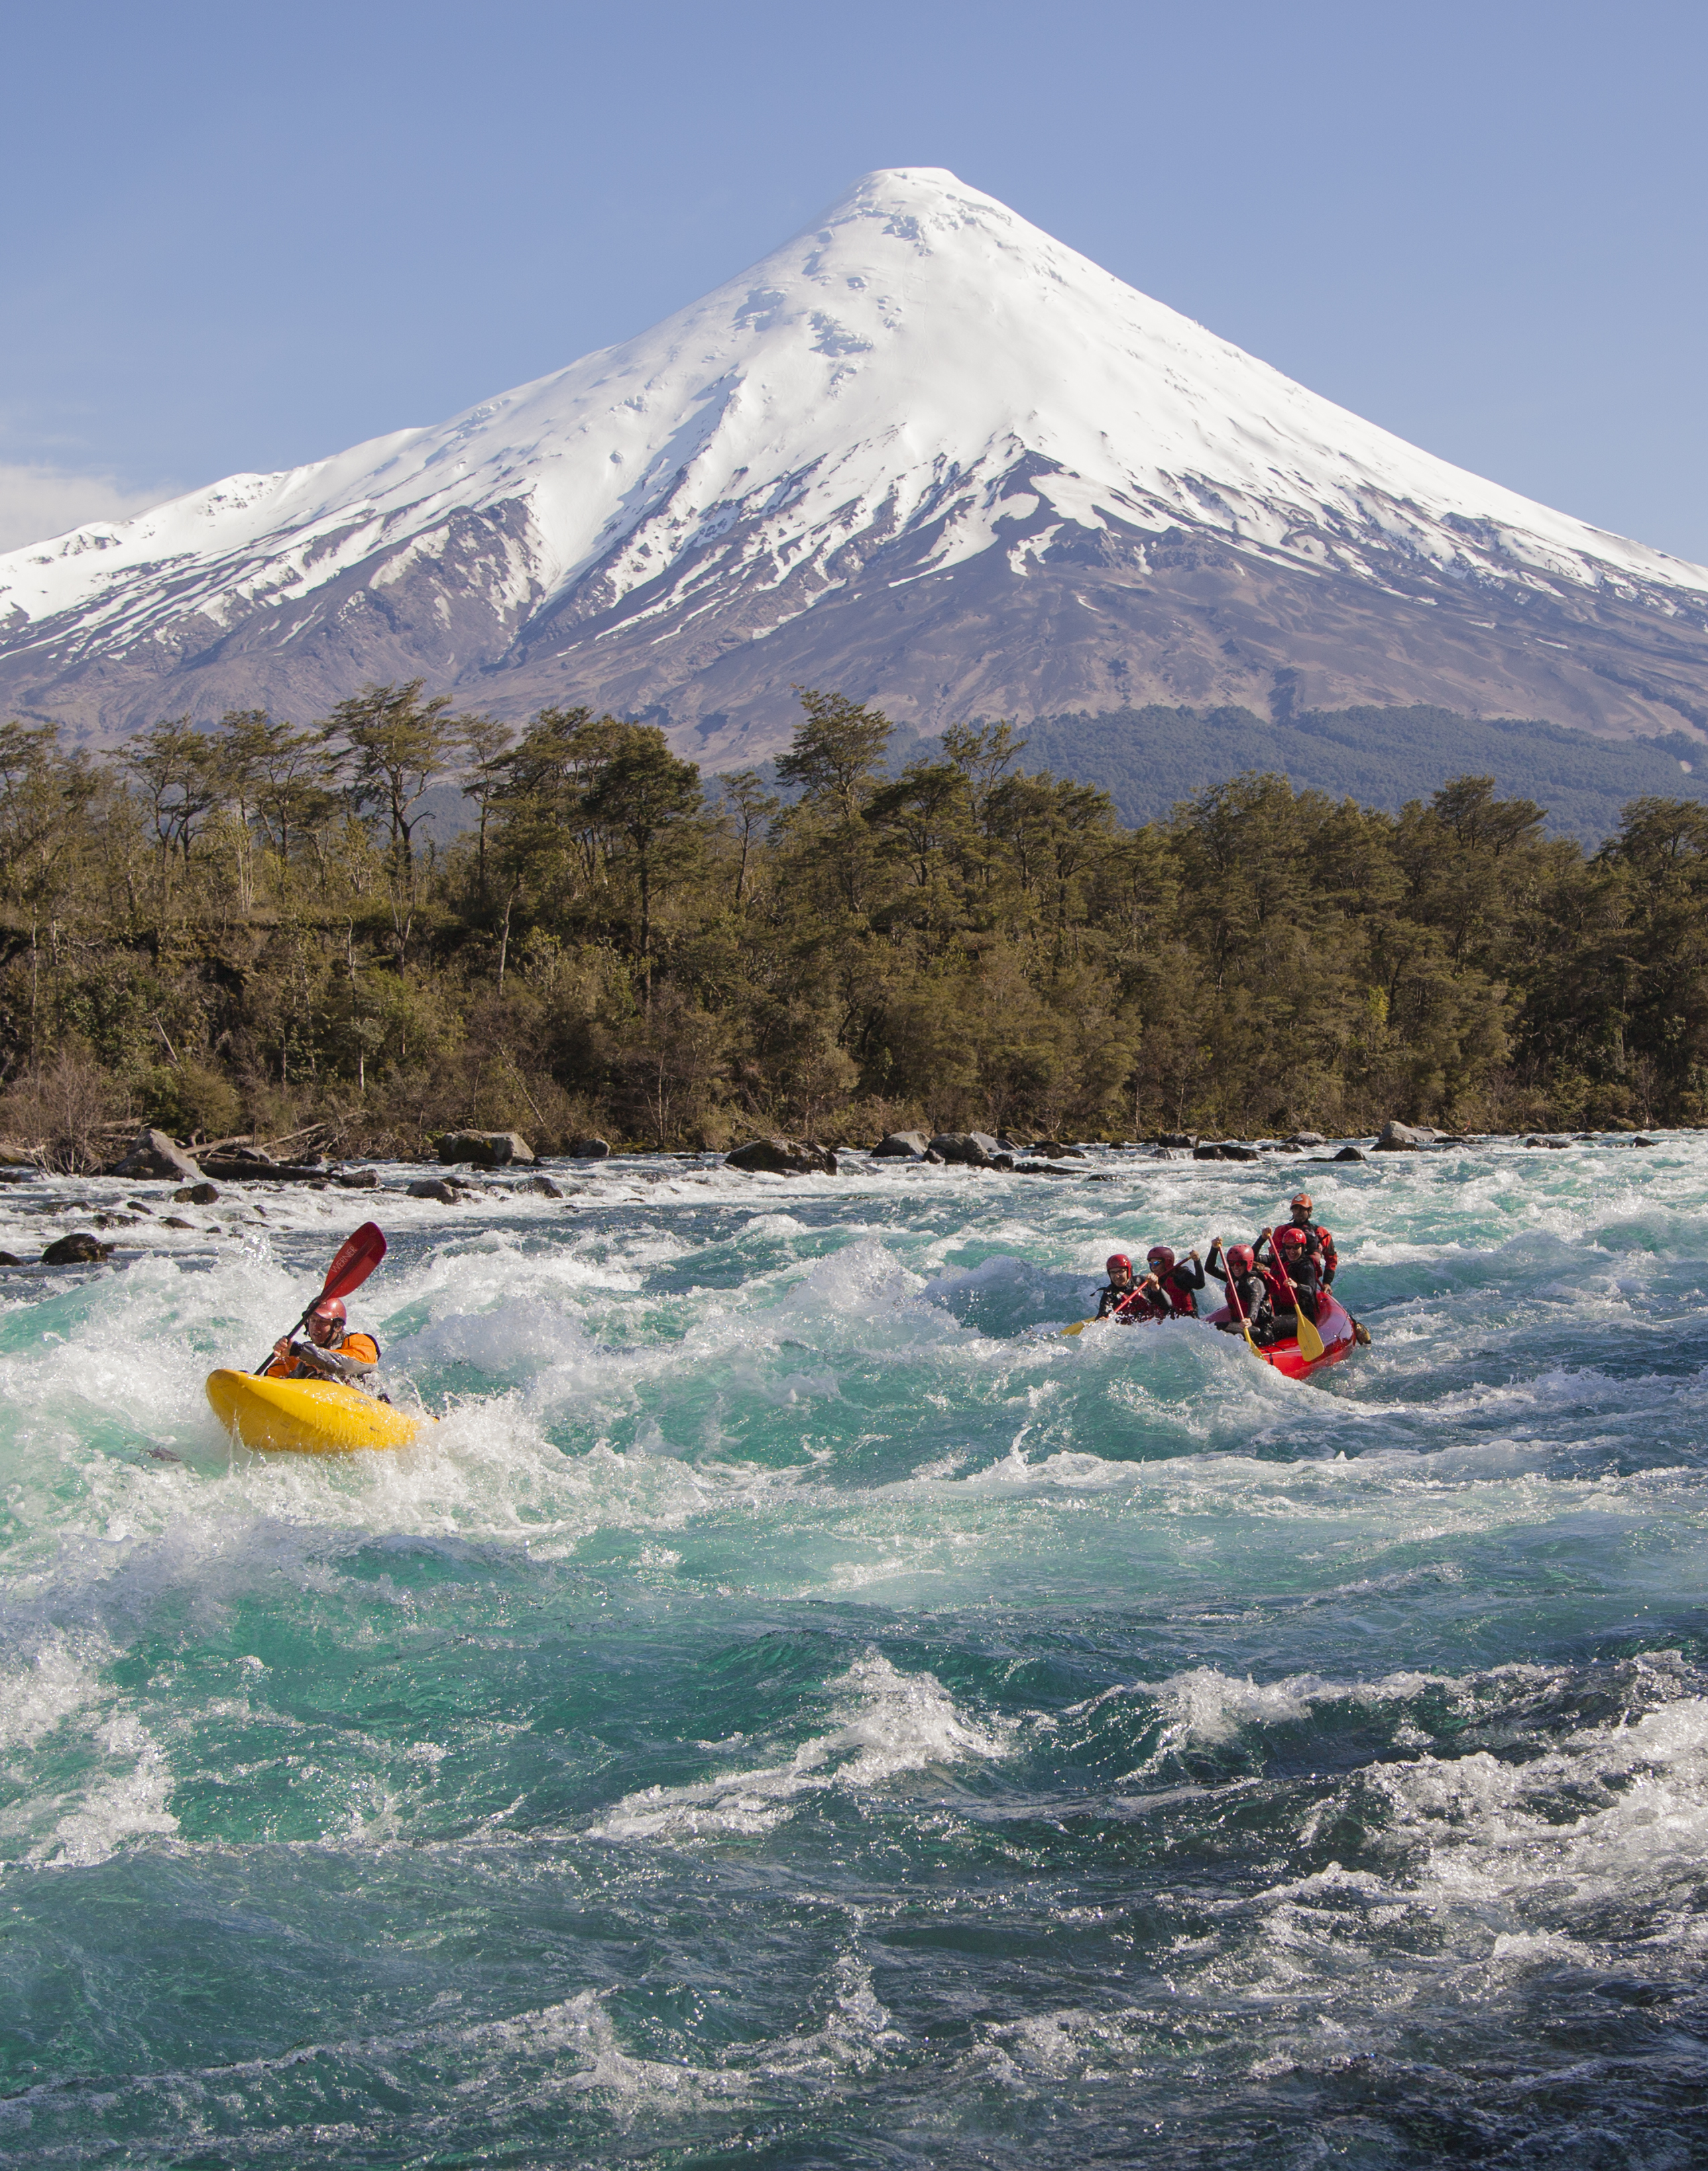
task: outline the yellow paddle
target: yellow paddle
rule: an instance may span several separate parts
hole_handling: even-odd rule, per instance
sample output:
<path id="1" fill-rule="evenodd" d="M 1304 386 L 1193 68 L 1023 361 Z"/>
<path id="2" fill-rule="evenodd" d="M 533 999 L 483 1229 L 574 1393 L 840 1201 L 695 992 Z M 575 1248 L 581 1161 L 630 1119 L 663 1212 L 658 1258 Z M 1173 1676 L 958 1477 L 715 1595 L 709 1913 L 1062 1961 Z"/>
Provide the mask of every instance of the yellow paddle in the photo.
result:
<path id="1" fill-rule="evenodd" d="M 1253 1337 L 1237 1291 L 1233 1268 L 1228 1259 L 1226 1247 L 1221 1236 L 1218 1236 L 1213 1241 L 1213 1248 L 1220 1252 L 1225 1273 L 1225 1284 L 1230 1304 L 1240 1321 L 1245 1338 L 1255 1354 L 1261 1354 Z"/>
<path id="2" fill-rule="evenodd" d="M 1309 1362 L 1315 1362 L 1326 1353 L 1318 1327 L 1308 1317 L 1300 1305 L 1297 1292 L 1288 1273 L 1274 1230 L 1266 1230 L 1272 1261 L 1292 1298 L 1295 1314 L 1297 1342 L 1301 1355 Z"/>

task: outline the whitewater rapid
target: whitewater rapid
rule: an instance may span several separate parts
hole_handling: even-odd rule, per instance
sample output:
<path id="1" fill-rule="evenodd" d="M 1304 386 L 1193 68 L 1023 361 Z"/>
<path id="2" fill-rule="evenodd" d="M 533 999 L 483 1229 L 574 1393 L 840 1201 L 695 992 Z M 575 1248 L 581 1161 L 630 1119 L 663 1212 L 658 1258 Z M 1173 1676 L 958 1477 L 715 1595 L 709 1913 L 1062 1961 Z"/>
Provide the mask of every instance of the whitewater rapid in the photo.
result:
<path id="1" fill-rule="evenodd" d="M 104 1215 L 107 1265 L 0 1275 L 1 2163 L 885 2165 L 1702 2162 L 1708 1938 L 1708 1140 L 1665 1135 L 1657 1148 L 1491 1146 L 1340 1163 L 1206 1164 L 1094 1150 L 1058 1181 L 865 1162 L 833 1179 L 741 1177 L 709 1159 L 634 1158 L 554 1173 L 562 1200 L 495 1177 L 454 1209 L 406 1198 L 399 1167 L 374 1194 L 253 1186 L 197 1208 L 158 1186 L 51 1179 L 0 1187 L 0 1246 L 23 1257 Z M 1320 1385 L 1284 1381 L 1204 1326 L 1057 1333 L 1088 1311 L 1106 1252 L 1253 1232 L 1305 1177 L 1341 1249 L 1338 1289 L 1375 1338 Z M 442 1419 L 410 1450 L 337 1459 L 250 1455 L 221 1436 L 201 1391 L 211 1366 L 253 1364 L 370 1214 L 393 1248 L 351 1312 L 382 1340 L 388 1376 Z"/>

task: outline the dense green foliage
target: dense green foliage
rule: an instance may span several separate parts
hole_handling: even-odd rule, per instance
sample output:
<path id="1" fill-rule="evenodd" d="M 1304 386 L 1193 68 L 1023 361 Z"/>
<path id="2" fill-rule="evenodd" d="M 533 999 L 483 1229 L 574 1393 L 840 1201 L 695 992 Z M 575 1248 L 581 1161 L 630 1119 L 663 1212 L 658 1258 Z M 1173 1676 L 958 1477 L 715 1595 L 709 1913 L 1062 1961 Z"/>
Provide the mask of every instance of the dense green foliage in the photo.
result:
<path id="1" fill-rule="evenodd" d="M 714 799 L 656 730 L 577 710 L 542 710 L 521 736 L 422 700 L 419 685 L 372 689 L 308 732 L 246 711 L 206 732 L 166 721 L 106 760 L 63 749 L 50 729 L 0 729 L 0 1021 L 8 1132 L 87 1154 L 99 1123 L 146 1117 L 182 1135 L 282 1134 L 319 1119 L 349 1147 L 413 1151 L 450 1123 L 516 1126 L 549 1148 L 582 1128 L 659 1145 L 718 1143 L 759 1128 L 859 1138 L 902 1121 L 1132 1137 L 1155 1128 L 1366 1130 L 1388 1116 L 1475 1128 L 1702 1121 L 1708 1108 L 1708 806 L 1668 797 L 1637 800 L 1600 851 L 1544 833 L 1543 810 L 1472 776 L 1389 813 L 1247 773 L 1136 830 L 1122 828 L 1102 791 L 1026 769 L 1025 742 L 1006 726 L 959 728 L 896 775 L 888 721 L 870 708 L 811 692 L 778 779 L 798 796 L 784 805 L 751 773 L 720 780 Z M 475 814 L 469 833 L 441 850 L 416 828 L 424 797 L 457 778 Z"/>

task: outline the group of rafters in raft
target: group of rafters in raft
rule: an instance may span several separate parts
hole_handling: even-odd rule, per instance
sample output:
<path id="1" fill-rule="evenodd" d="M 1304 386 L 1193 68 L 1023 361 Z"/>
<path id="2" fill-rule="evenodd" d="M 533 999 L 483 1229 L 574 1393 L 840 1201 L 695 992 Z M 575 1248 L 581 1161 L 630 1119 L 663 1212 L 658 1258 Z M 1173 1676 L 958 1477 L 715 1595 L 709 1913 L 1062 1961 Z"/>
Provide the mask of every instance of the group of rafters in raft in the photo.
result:
<path id="1" fill-rule="evenodd" d="M 1254 1243 L 1225 1245 L 1218 1236 L 1204 1258 L 1194 1249 L 1182 1261 L 1169 1246 L 1157 1243 L 1148 1252 L 1148 1272 L 1139 1277 L 1128 1254 L 1113 1252 L 1106 1262 L 1111 1280 L 1100 1291 L 1096 1320 L 1133 1325 L 1200 1316 L 1197 1297 L 1210 1277 L 1223 1285 L 1228 1300 L 1207 1316 L 1209 1323 L 1229 1333 L 1241 1334 L 1259 1358 L 1290 1376 L 1303 1377 L 1340 1360 L 1370 1336 L 1331 1293 L 1339 1260 L 1331 1230 L 1314 1220 L 1312 1198 L 1303 1192 L 1292 1198 L 1288 1221 L 1261 1231 Z M 1065 1332 L 1074 1335 L 1095 1321 L 1081 1321 Z"/>

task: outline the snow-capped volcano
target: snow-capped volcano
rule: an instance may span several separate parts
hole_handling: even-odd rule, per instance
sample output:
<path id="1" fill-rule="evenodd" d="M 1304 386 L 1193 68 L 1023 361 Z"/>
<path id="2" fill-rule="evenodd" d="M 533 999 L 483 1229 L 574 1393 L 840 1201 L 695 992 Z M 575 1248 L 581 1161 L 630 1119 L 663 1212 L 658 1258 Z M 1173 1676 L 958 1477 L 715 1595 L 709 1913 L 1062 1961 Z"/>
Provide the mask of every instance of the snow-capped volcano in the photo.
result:
<path id="1" fill-rule="evenodd" d="M 404 430 L 286 474 L 235 476 L 140 516 L 0 557 L 0 688 L 20 709 L 121 730 L 174 706 L 212 715 L 241 703 L 307 718 L 368 679 L 420 675 L 466 706 L 517 716 L 550 700 L 659 716 L 713 757 L 752 759 L 787 736 L 800 681 L 870 698 L 926 729 L 972 714 L 1028 715 L 1139 700 L 1432 700 L 1484 713 L 1528 713 L 1614 733 L 1708 724 L 1708 572 L 1548 509 L 1425 453 L 1318 396 L 1118 280 L 940 169 L 869 174 L 821 220 L 741 276 L 645 333 L 431 428 Z"/>

